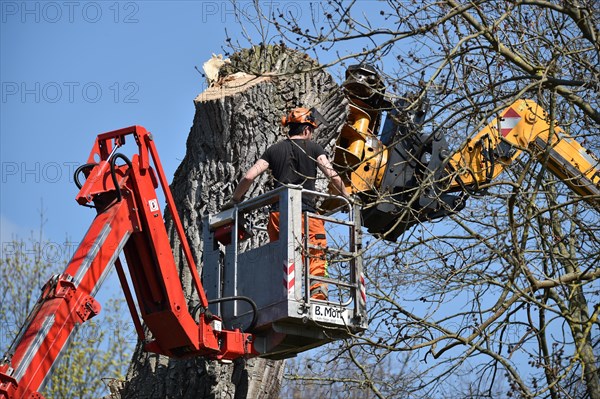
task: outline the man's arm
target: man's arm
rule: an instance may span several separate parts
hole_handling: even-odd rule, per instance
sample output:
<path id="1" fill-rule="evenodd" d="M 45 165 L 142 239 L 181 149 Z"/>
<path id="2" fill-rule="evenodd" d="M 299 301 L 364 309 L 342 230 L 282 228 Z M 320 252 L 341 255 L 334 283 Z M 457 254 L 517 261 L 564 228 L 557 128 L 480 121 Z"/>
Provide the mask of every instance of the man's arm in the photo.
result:
<path id="1" fill-rule="evenodd" d="M 321 154 L 317 159 L 317 164 L 319 168 L 324 174 L 332 183 L 335 188 L 343 197 L 347 198 L 350 196 L 347 192 L 344 184 L 342 180 L 331 164 L 329 160 L 325 154 Z"/>
<path id="2" fill-rule="evenodd" d="M 235 203 L 241 202 L 242 199 L 256 178 L 268 169 L 269 165 L 267 161 L 263 159 L 259 159 L 246 173 L 240 181 L 236 187 L 232 196 L 232 201 Z"/>

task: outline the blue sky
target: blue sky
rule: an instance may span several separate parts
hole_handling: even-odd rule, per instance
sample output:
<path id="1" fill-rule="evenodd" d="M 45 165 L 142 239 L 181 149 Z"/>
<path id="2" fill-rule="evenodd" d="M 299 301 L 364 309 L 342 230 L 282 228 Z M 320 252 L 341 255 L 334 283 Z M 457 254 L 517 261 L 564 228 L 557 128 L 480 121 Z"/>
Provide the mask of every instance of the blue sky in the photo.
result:
<path id="1" fill-rule="evenodd" d="M 77 191 L 72 179 L 74 168 L 85 162 L 97 134 L 135 124 L 143 125 L 154 134 L 166 175 L 170 180 L 185 153 L 185 143 L 194 115 L 193 99 L 206 87 L 203 77 L 194 69 L 215 53 L 222 53 L 226 26 L 230 32 L 238 29 L 230 2 L 155 1 L 126 2 L 80 2 L 2 1 L 0 21 L 0 78 L 1 82 L 0 115 L 0 218 L 0 239 L 4 244 L 16 235 L 25 238 L 40 225 L 39 213 L 42 201 L 47 222 L 44 229 L 48 239 L 63 242 L 66 236 L 75 241 L 82 238 L 94 215 L 94 211 L 77 205 L 74 199 Z"/>
<path id="2" fill-rule="evenodd" d="M 197 70 L 214 53 L 223 53 L 227 33 L 243 47 L 248 47 L 231 1 L 0 1 L 0 234 L 1 250 L 15 237 L 26 239 L 40 228 L 40 210 L 44 210 L 44 231 L 46 239 L 64 248 L 64 262 L 69 260 L 74 245 L 63 245 L 67 238 L 72 242 L 80 241 L 95 215 L 94 211 L 77 205 L 74 199 L 77 191 L 71 175 L 78 165 L 85 163 L 97 134 L 136 124 L 144 126 L 153 133 L 166 175 L 169 181 L 185 154 L 185 144 L 194 116 L 193 99 L 207 87 L 204 79 Z M 312 16 L 318 21 L 324 18 L 324 3 L 303 1 L 274 1 L 260 4 L 265 14 L 280 13 L 306 20 Z M 236 2 L 246 31 L 256 43 L 261 41 L 259 31 L 271 42 L 278 42 L 273 28 L 258 26 L 253 1 Z M 320 57 L 331 58 L 336 55 L 325 52 Z"/>
<path id="3" fill-rule="evenodd" d="M 229 1 L 2 1 L 0 11 L 0 240 L 4 244 L 16 236 L 26 238 L 40 227 L 40 209 L 44 209 L 46 238 L 55 242 L 80 241 L 95 214 L 92 210 L 78 206 L 74 200 L 77 190 L 71 178 L 75 168 L 86 161 L 97 134 L 136 124 L 142 125 L 152 132 L 169 181 L 185 154 L 185 143 L 194 115 L 193 99 L 207 87 L 204 78 L 196 71 L 213 53 L 222 54 L 227 32 L 245 47 L 249 44 L 241 38 L 239 21 L 234 12 L 234 5 Z M 275 1 L 261 4 L 266 14 L 276 10 L 302 18 L 312 15 L 322 18 L 318 2 Z M 246 15 L 243 21 L 248 33 L 257 41 L 256 13 L 250 0 L 236 3 Z M 265 34 L 273 41 L 272 29 Z"/>
<path id="4" fill-rule="evenodd" d="M 16 236 L 26 238 L 40 227 L 40 209 L 44 209 L 46 238 L 62 244 L 67 236 L 73 241 L 80 241 L 95 214 L 92 210 L 78 206 L 74 200 L 77 190 L 71 178 L 75 168 L 86 161 L 97 134 L 136 124 L 144 126 L 153 133 L 169 181 L 185 154 L 185 143 L 194 115 L 193 99 L 207 87 L 204 78 L 196 71 L 213 53 L 222 54 L 227 32 L 244 47 L 250 46 L 240 33 L 240 23 L 231 1 L 0 1 L 0 242 L 6 243 Z M 318 21 L 324 18 L 324 3 L 303 1 L 274 1 L 260 4 L 264 12 L 291 15 L 307 21 L 311 16 Z M 236 4 L 245 15 L 242 19 L 246 32 L 257 42 L 261 41 L 258 32 L 261 28 L 268 42 L 278 41 L 273 28 L 259 26 L 252 1 L 241 1 Z M 336 55 L 324 52 L 320 58 L 332 58 Z"/>

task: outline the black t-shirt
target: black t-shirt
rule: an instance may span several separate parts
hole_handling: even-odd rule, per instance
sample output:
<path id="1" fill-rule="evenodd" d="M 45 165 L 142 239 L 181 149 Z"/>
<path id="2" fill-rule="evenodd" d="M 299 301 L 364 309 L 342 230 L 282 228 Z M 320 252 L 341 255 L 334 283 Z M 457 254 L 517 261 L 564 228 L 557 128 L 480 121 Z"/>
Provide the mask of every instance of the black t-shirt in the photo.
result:
<path id="1" fill-rule="evenodd" d="M 326 154 L 322 146 L 315 142 L 303 139 L 286 139 L 275 144 L 269 147 L 260 158 L 268 162 L 277 187 L 289 184 L 300 185 L 309 190 L 315 190 L 315 185 L 317 170 L 317 158 L 322 155 Z M 303 198 L 303 202 L 306 206 L 307 210 L 314 211 L 314 199 L 310 198 Z"/>

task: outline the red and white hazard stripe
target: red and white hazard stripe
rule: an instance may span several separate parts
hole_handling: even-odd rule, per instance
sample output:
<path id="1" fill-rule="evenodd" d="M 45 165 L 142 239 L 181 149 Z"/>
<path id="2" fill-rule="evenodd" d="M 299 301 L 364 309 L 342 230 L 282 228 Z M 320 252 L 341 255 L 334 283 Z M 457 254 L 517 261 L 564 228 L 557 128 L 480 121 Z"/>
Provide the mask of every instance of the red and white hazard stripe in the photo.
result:
<path id="1" fill-rule="evenodd" d="M 360 292 L 363 303 L 364 304 L 366 305 L 366 295 L 365 280 L 364 275 L 365 274 L 361 273 L 360 278 Z"/>
<path id="2" fill-rule="evenodd" d="M 295 283 L 295 264 L 292 260 L 291 262 L 284 261 L 283 267 L 284 271 L 283 282 L 284 287 L 289 297 L 291 295 L 294 289 Z"/>
<path id="3" fill-rule="evenodd" d="M 511 108 L 510 107 L 502 117 L 500 123 L 500 132 L 503 137 L 506 137 L 510 132 L 519 122 L 522 118 L 516 111 Z"/>

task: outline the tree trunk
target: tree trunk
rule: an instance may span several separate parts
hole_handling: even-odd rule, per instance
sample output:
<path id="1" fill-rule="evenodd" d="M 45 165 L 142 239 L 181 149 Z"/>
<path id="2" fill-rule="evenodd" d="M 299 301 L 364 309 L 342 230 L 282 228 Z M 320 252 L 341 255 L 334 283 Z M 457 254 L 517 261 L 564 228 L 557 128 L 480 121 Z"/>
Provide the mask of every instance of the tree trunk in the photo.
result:
<path id="1" fill-rule="evenodd" d="M 171 187 L 180 216 L 197 263 L 201 268 L 202 237 L 202 215 L 216 211 L 231 195 L 236 183 L 248 167 L 271 145 L 284 137 L 280 119 L 288 109 L 299 106 L 309 107 L 316 106 L 331 124 L 317 130 L 317 140 L 329 149 L 347 115 L 346 99 L 334 80 L 306 55 L 281 47 L 254 47 L 231 56 L 231 63 L 222 69 L 220 80 L 195 99 L 195 117 L 187 142 L 187 154 L 176 172 Z M 121 384 L 120 397 L 128 398 L 277 398 L 283 373 L 283 362 L 256 358 L 247 360 L 241 359 L 230 365 L 198 358 L 187 360 L 176 360 L 143 351 L 138 344 L 125 382 Z M 177 241 L 173 242 L 181 273 L 184 288 L 191 304 L 197 303 L 196 294 L 192 293 L 190 277 L 186 272 Z M 266 173 L 249 191 L 248 198 L 268 190 Z M 171 232 L 171 224 L 167 216 L 167 224 Z"/>

